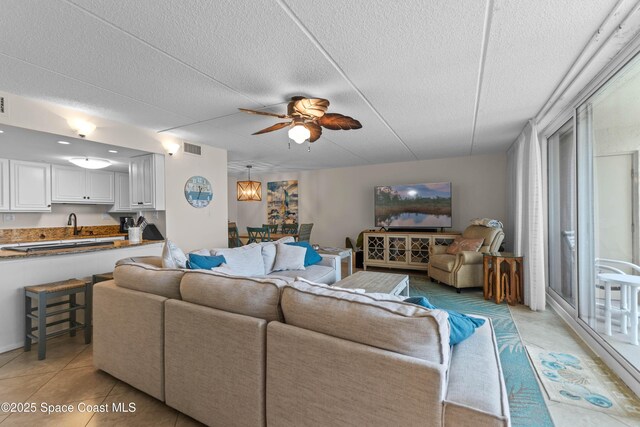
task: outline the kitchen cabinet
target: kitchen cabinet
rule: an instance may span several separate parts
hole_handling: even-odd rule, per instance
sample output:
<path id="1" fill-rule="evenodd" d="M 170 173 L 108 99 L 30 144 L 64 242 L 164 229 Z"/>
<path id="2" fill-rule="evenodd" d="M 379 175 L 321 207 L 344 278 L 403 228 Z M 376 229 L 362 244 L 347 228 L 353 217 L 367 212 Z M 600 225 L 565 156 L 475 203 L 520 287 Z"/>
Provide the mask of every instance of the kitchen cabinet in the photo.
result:
<path id="1" fill-rule="evenodd" d="M 115 172 L 115 202 L 113 206 L 110 210 L 110 212 L 132 212 L 134 211 L 131 206 L 130 194 L 129 185 L 129 176 L 127 173 Z"/>
<path id="2" fill-rule="evenodd" d="M 0 159 L 0 211 L 6 211 L 10 209 L 9 196 L 9 161 L 6 159 Z"/>
<path id="3" fill-rule="evenodd" d="M 10 210 L 15 211 L 51 211 L 51 165 L 43 163 L 12 160 L 9 161 L 10 189 Z"/>
<path id="4" fill-rule="evenodd" d="M 165 210 L 164 160 L 164 156 L 159 154 L 148 154 L 141 156 L 137 156 L 130 159 L 129 172 L 130 203 L 132 208 L 136 210 Z"/>
<path id="5" fill-rule="evenodd" d="M 114 203 L 115 197 L 114 172 L 84 169 L 76 166 L 70 166 L 52 165 L 52 178 L 53 194 L 52 199 L 54 203 L 109 204 Z"/>

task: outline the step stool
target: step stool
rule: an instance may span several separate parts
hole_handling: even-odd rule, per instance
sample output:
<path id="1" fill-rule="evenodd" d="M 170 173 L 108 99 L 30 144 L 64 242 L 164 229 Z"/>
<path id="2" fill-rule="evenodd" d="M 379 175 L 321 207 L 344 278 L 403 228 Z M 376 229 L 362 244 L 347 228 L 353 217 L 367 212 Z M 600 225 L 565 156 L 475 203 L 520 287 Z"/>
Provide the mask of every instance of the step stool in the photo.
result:
<path id="1" fill-rule="evenodd" d="M 24 351 L 31 351 L 32 340 L 37 340 L 38 346 L 38 359 L 43 360 L 46 356 L 46 339 L 53 337 L 63 335 L 69 332 L 71 336 L 75 336 L 77 330 L 84 330 L 85 343 L 89 344 L 91 340 L 92 298 L 92 285 L 91 280 L 69 279 L 69 280 L 25 287 L 25 338 Z M 47 327 L 62 324 L 68 322 L 68 328 L 48 334 L 46 333 Z M 48 323 L 46 322 L 46 318 L 65 313 L 69 313 L 69 317 Z M 84 323 L 76 322 L 76 311 L 84 309 Z M 76 297 L 77 293 L 84 293 L 84 304 L 76 304 Z M 47 312 L 47 308 L 56 307 L 67 304 L 69 307 Z M 50 303 L 51 299 L 67 296 L 70 298 L 61 301 Z M 37 307 L 32 307 L 32 299 L 37 299 Z M 37 321 L 37 326 L 32 328 L 32 321 Z"/>

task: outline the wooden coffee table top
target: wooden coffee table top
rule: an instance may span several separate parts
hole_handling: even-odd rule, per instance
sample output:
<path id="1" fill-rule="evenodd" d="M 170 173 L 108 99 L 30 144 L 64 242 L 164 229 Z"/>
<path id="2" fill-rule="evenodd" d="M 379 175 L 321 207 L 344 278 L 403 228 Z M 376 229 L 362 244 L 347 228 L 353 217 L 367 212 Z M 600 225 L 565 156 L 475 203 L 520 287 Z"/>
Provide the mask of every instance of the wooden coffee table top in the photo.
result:
<path id="1" fill-rule="evenodd" d="M 409 284 L 408 275 L 363 271 L 359 271 L 336 283 L 335 286 L 350 289 L 363 289 L 368 293 L 385 293 L 397 295 L 403 291 Z"/>

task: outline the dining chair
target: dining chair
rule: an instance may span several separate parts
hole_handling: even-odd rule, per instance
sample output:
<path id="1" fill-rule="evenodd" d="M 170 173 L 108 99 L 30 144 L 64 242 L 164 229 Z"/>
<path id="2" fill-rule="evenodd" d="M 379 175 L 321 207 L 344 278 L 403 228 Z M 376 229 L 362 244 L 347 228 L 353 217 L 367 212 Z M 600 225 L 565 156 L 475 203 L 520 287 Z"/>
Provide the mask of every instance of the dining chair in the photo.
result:
<path id="1" fill-rule="evenodd" d="M 248 237 L 248 243 L 265 242 L 271 241 L 271 238 L 269 228 L 265 227 L 247 227 Z"/>
<path id="2" fill-rule="evenodd" d="M 298 231 L 298 224 L 296 223 L 291 224 L 283 223 L 282 226 L 282 233 L 285 234 L 296 234 Z"/>
<path id="3" fill-rule="evenodd" d="M 301 224 L 299 230 L 298 241 L 304 241 L 309 242 L 310 240 L 311 231 L 313 226 L 313 222 L 308 224 Z"/>
<path id="4" fill-rule="evenodd" d="M 229 225 L 228 230 L 228 246 L 229 248 L 233 248 L 243 246 L 242 242 L 239 237 L 239 233 L 237 227 L 234 222 L 234 225 Z"/>
<path id="5" fill-rule="evenodd" d="M 268 228 L 270 233 L 277 233 L 278 231 L 278 224 L 263 224 L 263 228 Z"/>

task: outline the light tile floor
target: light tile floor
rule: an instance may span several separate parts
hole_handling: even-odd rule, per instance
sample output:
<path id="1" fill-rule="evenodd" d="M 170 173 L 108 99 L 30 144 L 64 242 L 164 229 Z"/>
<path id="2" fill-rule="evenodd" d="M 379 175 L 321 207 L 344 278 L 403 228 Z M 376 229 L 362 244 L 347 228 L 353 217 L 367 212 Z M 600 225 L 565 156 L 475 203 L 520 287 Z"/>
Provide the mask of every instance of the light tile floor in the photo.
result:
<path id="1" fill-rule="evenodd" d="M 0 425 L 5 426 L 98 426 L 196 426 L 201 424 L 165 405 L 161 402 L 92 367 L 92 346 L 83 344 L 83 336 L 54 338 L 47 343 L 47 358 L 42 361 L 37 361 L 37 350 L 26 353 L 19 349 L 0 354 L 0 402 L 34 402 L 39 410 L 35 413 L 0 413 Z M 525 344 L 530 344 L 553 351 L 563 351 L 575 354 L 584 359 L 590 358 L 599 364 L 599 360 L 551 308 L 544 312 L 533 312 L 524 306 L 511 307 L 511 312 Z M 640 418 L 613 417 L 602 413 L 552 401 L 546 401 L 556 426 L 640 426 Z M 126 406 L 135 402 L 135 412 L 123 413 L 78 412 L 79 403 L 87 405 L 106 405 L 111 409 L 113 404 L 122 403 Z M 48 415 L 39 411 L 42 403 L 51 405 L 72 404 L 75 412 Z M 633 394 L 619 380 L 610 384 L 614 391 Z"/>

